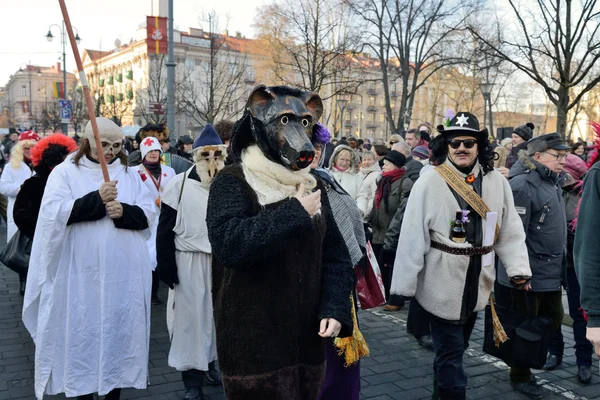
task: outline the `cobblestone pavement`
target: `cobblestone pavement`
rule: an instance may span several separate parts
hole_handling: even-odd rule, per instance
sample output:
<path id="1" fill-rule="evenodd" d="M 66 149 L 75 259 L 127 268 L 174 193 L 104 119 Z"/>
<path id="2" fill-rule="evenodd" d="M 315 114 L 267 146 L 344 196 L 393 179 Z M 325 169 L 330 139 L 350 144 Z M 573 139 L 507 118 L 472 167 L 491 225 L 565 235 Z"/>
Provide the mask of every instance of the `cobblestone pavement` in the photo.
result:
<path id="1" fill-rule="evenodd" d="M 419 346 L 405 330 L 406 311 L 388 313 L 377 309 L 358 313 L 362 329 L 371 350 L 371 356 L 361 361 L 362 388 L 361 399 L 377 400 L 392 399 L 426 399 L 431 397 L 432 365 L 433 353 Z M 21 320 L 22 297 L 18 294 L 18 279 L 16 274 L 0 265 L 0 399 L 33 399 L 33 373 L 34 345 Z M 123 390 L 122 399 L 182 399 L 183 391 L 180 373 L 167 365 L 169 343 L 165 320 L 165 305 L 154 307 L 152 314 L 152 329 L 150 351 L 150 384 L 146 390 Z M 526 398 L 512 391 L 508 381 L 508 369 L 503 363 L 481 352 L 483 337 L 483 323 L 480 317 L 473 333 L 471 344 L 465 359 L 466 370 L 469 376 L 469 389 L 466 396 L 470 399 L 488 399 L 509 400 Z M 600 380 L 596 360 L 593 367 L 594 377 L 591 385 L 582 385 L 577 382 L 572 333 L 570 327 L 564 326 L 566 347 L 563 365 L 553 372 L 538 372 L 537 377 L 543 380 L 548 399 L 600 399 Z M 210 400 L 225 399 L 221 387 L 206 387 L 205 392 Z M 166 300 L 166 289 L 162 286 L 160 296 Z M 64 399 L 64 396 L 47 396 L 46 399 Z M 0 236 L 0 243 L 4 242 Z"/>

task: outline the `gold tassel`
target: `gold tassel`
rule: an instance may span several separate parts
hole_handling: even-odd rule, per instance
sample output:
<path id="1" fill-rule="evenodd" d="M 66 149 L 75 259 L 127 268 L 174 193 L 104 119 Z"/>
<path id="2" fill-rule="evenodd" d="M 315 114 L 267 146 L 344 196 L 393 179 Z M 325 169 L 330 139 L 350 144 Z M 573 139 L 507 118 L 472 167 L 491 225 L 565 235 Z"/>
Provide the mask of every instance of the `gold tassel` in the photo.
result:
<path id="1" fill-rule="evenodd" d="M 495 309 L 494 300 L 490 292 L 490 304 L 492 317 L 493 327 L 493 334 L 495 345 L 496 347 L 500 347 L 500 344 L 505 342 L 509 339 L 499 319 Z"/>
<path id="2" fill-rule="evenodd" d="M 345 355 L 345 363 L 344 365 L 346 368 L 358 362 L 361 357 L 367 356 L 370 354 L 368 346 L 363 336 L 358 327 L 356 314 L 353 297 L 351 293 L 350 297 L 351 301 L 353 325 L 353 335 L 345 338 L 334 338 L 334 345 L 337 350 L 337 355 Z"/>

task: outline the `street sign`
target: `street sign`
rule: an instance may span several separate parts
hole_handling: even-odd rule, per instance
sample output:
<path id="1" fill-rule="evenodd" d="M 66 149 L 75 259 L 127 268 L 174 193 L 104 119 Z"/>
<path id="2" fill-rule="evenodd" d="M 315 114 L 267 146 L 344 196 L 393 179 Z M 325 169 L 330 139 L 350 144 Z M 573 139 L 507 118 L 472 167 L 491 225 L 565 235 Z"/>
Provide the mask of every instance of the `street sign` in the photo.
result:
<path id="1" fill-rule="evenodd" d="M 70 100 L 66 100 L 60 99 L 59 101 L 58 99 L 59 107 L 59 108 L 64 109 L 64 108 L 71 109 L 72 109 L 72 104 Z"/>
<path id="2" fill-rule="evenodd" d="M 61 108 L 61 123 L 66 124 L 68 124 L 71 120 L 71 109 L 69 108 Z"/>
<path id="3" fill-rule="evenodd" d="M 149 102 L 147 109 L 148 114 L 162 115 L 166 112 L 164 112 L 163 104 L 158 102 Z"/>

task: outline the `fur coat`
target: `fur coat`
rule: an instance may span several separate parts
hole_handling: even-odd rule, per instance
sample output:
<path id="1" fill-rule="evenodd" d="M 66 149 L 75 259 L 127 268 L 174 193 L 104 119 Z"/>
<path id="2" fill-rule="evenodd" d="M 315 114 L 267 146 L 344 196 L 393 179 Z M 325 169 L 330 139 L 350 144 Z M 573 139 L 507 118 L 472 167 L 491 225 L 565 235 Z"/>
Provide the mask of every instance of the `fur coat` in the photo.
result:
<path id="1" fill-rule="evenodd" d="M 250 180 L 245 162 L 228 166 L 219 173 L 212 184 L 208 202 L 207 217 L 208 234 L 213 252 L 212 280 L 214 315 L 216 329 L 218 357 L 227 399 L 304 400 L 316 399 L 324 376 L 324 340 L 318 335 L 320 319 L 333 318 L 343 323 L 340 336 L 352 335 L 352 324 L 350 296 L 353 286 L 352 263 L 343 239 L 335 223 L 322 183 L 315 182 L 321 190 L 322 212 L 311 218 L 291 192 L 274 201 L 273 185 L 265 186 L 272 179 L 277 179 L 275 168 L 260 179 L 255 176 Z"/>
<path id="2" fill-rule="evenodd" d="M 375 196 L 377 189 L 377 184 L 378 180 L 381 176 L 381 168 L 377 162 L 374 162 L 370 167 L 366 167 L 363 165 L 360 170 L 359 173 L 363 180 L 363 184 L 367 190 L 367 207 L 365 215 L 365 218 L 368 218 L 371 212 L 374 202 Z"/>
<path id="3" fill-rule="evenodd" d="M 422 175 L 414 185 L 406 207 L 397 250 L 390 293 L 415 298 L 431 314 L 448 321 L 460 321 L 466 276 L 469 265 L 469 256 L 451 254 L 429 247 L 432 240 L 453 247 L 472 247 L 469 243 L 458 244 L 450 240 L 450 222 L 460 207 L 450 188 L 438 172 L 433 169 Z M 492 212 L 498 212 L 498 224 L 500 228 L 500 234 L 493 249 L 503 262 L 509 276 L 531 276 L 523 226 L 515 208 L 511 188 L 507 180 L 497 171 L 493 170 L 483 176 L 482 187 L 482 197 Z M 479 278 L 477 305 L 473 311 L 479 311 L 485 308 L 496 276 L 494 263 L 483 265 Z M 461 176 L 466 177 L 448 161 L 445 162 Z M 478 164 L 472 172 L 477 176 L 481 171 Z"/>

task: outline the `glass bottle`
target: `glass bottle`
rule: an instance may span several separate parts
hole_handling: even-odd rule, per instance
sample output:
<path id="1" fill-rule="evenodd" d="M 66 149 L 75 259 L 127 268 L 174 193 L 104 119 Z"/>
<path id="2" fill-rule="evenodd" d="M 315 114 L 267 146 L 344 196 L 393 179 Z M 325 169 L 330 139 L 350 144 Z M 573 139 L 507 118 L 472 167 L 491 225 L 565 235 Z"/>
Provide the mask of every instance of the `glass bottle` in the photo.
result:
<path id="1" fill-rule="evenodd" d="M 465 225 L 462 221 L 463 220 L 463 216 L 461 211 L 457 211 L 456 214 L 450 237 L 451 240 L 457 243 L 465 243 L 467 234 L 466 230 Z"/>

